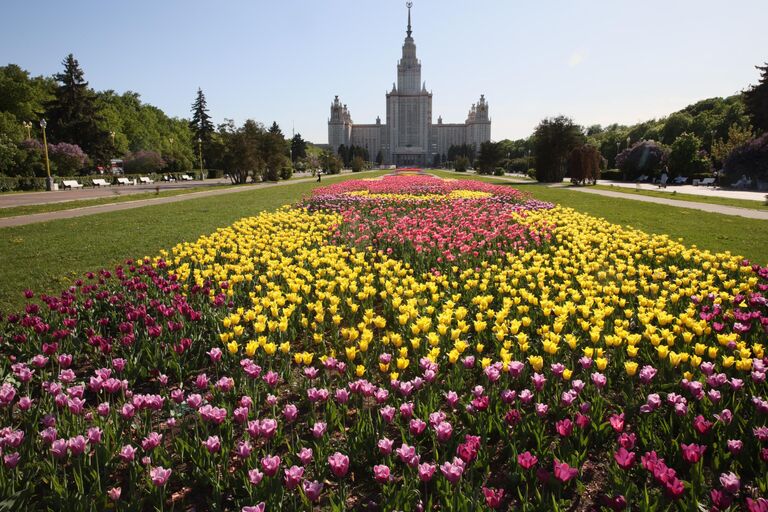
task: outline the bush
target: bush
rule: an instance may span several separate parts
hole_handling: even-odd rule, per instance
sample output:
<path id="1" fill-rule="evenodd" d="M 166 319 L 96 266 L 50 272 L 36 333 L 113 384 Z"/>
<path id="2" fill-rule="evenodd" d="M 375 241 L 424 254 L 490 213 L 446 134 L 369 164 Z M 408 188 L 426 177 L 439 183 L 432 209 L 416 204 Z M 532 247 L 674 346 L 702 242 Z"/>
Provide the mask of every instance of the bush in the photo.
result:
<path id="1" fill-rule="evenodd" d="M 454 165 L 454 170 L 457 172 L 466 172 L 469 166 L 469 159 L 464 156 L 460 156 L 455 159 Z"/>
<path id="2" fill-rule="evenodd" d="M 283 180 L 287 180 L 291 178 L 293 173 L 293 168 L 291 164 L 289 159 L 281 168 L 280 171 L 280 178 Z"/>
<path id="3" fill-rule="evenodd" d="M 601 178 L 605 180 L 618 181 L 623 181 L 623 174 L 621 170 L 617 169 L 609 169 L 601 172 Z"/>
<path id="4" fill-rule="evenodd" d="M 137 151 L 139 152 L 129 154 L 124 160 L 123 168 L 126 173 L 147 173 L 158 172 L 166 167 L 166 163 L 160 154 L 154 151 Z"/>
<path id="5" fill-rule="evenodd" d="M 528 161 L 531 159 L 524 157 L 520 158 L 515 158 L 506 160 L 505 165 L 507 171 L 512 173 L 525 174 L 529 167 L 530 162 Z"/>
<path id="6" fill-rule="evenodd" d="M 358 172 L 362 171 L 365 165 L 365 162 L 362 157 L 358 156 L 356 156 L 352 159 L 351 164 L 352 173 L 353 172 Z"/>
<path id="7" fill-rule="evenodd" d="M 529 168 L 526 173 L 528 177 L 532 179 L 536 179 L 537 174 L 537 170 L 534 168 Z"/>
<path id="8" fill-rule="evenodd" d="M 75 175 L 85 167 L 89 158 L 78 145 L 63 143 L 64 142 L 54 145 L 48 144 L 50 161 L 54 163 L 57 170 L 57 174 L 68 175 Z"/>
<path id="9" fill-rule="evenodd" d="M 733 150 L 726 160 L 724 168 L 727 178 L 732 182 L 739 180 L 742 175 L 752 180 L 753 186 L 757 186 L 758 182 L 768 182 L 768 133 L 762 134 L 762 136 L 755 138 L 749 142 Z"/>
<path id="10" fill-rule="evenodd" d="M 667 151 L 663 146 L 652 140 L 636 142 L 632 147 L 621 152 L 616 159 L 617 167 L 625 173 L 625 179 L 633 181 L 642 175 L 655 176 L 658 172 L 667 163 Z"/>
<path id="11" fill-rule="evenodd" d="M 701 151 L 701 140 L 693 134 L 686 132 L 677 137 L 673 143 L 668 158 L 669 168 L 672 176 L 689 176 L 692 174 L 706 172 L 710 167 L 710 163 L 709 159 L 705 153 Z"/>
<path id="12" fill-rule="evenodd" d="M 505 172 L 505 169 L 502 167 L 496 167 L 493 172 L 494 175 L 497 176 L 504 176 Z"/>

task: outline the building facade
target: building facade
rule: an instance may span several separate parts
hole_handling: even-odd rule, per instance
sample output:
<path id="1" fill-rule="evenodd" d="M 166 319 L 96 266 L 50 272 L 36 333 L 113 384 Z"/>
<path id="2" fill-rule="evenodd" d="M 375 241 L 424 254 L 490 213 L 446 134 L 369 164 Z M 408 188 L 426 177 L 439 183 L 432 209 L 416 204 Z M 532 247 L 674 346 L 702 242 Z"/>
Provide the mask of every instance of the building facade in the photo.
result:
<path id="1" fill-rule="evenodd" d="M 473 104 L 464 123 L 443 123 L 441 116 L 434 125 L 432 121 L 432 92 L 427 90 L 421 78 L 421 64 L 416 55 L 416 46 L 412 37 L 410 4 L 409 2 L 407 33 L 402 49 L 402 56 L 397 65 L 397 81 L 386 95 L 386 116 L 383 124 L 378 116 L 374 124 L 353 124 L 349 108 L 336 97 L 331 105 L 331 113 L 328 122 L 328 138 L 330 149 L 337 153 L 339 147 L 352 145 L 366 148 L 372 162 L 380 158 L 385 165 L 410 166 L 427 166 L 446 160 L 449 147 L 453 145 L 472 145 L 478 153 L 481 144 L 491 139 L 491 124 L 487 102 L 483 94 L 477 103 Z"/>

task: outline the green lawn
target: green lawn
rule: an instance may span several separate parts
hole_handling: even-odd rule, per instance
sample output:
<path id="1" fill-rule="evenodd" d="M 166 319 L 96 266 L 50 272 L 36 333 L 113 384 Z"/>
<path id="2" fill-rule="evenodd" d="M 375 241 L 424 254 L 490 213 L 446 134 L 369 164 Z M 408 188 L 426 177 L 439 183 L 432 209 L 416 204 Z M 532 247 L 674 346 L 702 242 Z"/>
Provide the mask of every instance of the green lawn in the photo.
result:
<path id="1" fill-rule="evenodd" d="M 142 207 L 124 211 L 97 214 L 81 217 L 0 229 L 0 311 L 16 309 L 23 304 L 22 292 L 28 288 L 38 292 L 57 293 L 71 284 L 72 280 L 88 271 L 112 266 L 130 257 L 151 256 L 184 240 L 192 240 L 228 225 L 241 218 L 294 202 L 320 184 L 313 181 L 249 190 L 218 196 L 205 197 L 174 203 Z M 348 175 L 324 178 L 322 184 L 359 177 Z M 389 172 L 379 171 L 361 176 L 368 178 Z"/>
<path id="2" fill-rule="evenodd" d="M 228 188 L 232 185 L 222 185 L 220 186 L 203 186 L 186 189 L 161 191 L 157 193 L 153 191 L 149 191 L 141 193 L 122 195 L 116 194 L 112 196 L 90 199 L 75 200 L 63 202 L 0 208 L 0 218 L 27 215 L 73 209 L 109 204 L 151 199 L 159 197 L 168 197 L 210 190 L 217 190 L 221 188 Z M 118 188 L 113 191 L 119 192 Z"/>
<path id="3" fill-rule="evenodd" d="M 630 194 L 650 196 L 685 201 L 713 204 L 768 211 L 768 202 L 762 201 L 706 196 L 693 194 L 677 193 L 672 189 L 667 189 L 667 191 L 641 190 L 624 187 L 600 185 L 588 186 L 588 188 Z"/>
<path id="4" fill-rule="evenodd" d="M 703 249 L 720 252 L 731 251 L 731 253 L 742 255 L 761 264 L 768 264 L 768 221 L 705 212 L 698 210 L 654 204 L 632 199 L 628 193 L 628 199 L 621 199 L 571 191 L 564 188 L 554 188 L 539 184 L 512 184 L 489 177 L 467 176 L 448 171 L 433 171 L 435 175 L 463 179 L 475 179 L 509 185 L 531 194 L 534 198 L 567 206 L 592 215 L 603 218 L 613 223 L 631 227 L 655 234 L 666 234 L 674 238 L 681 238 L 686 245 L 695 245 Z"/>
<path id="5" fill-rule="evenodd" d="M 38 292 L 57 293 L 86 271 L 113 266 L 126 258 L 152 255 L 181 241 L 192 240 L 230 224 L 240 218 L 296 201 L 319 185 L 313 181 L 251 190 L 166 204 L 8 228 L 0 229 L 0 311 L 16 310 L 23 303 L 22 290 L 29 288 Z M 682 238 L 685 243 L 716 251 L 730 250 L 764 264 L 768 262 L 765 249 L 768 245 L 768 222 L 708 213 L 695 210 L 580 193 L 533 184 L 513 184 L 491 178 L 437 171 L 434 174 L 455 178 L 494 181 L 521 189 L 538 199 L 559 203 L 622 225 L 628 225 L 652 233 L 663 233 Z M 324 178 L 322 184 L 359 177 L 354 175 Z M 369 177 L 385 174 L 390 171 L 380 171 L 362 176 Z"/>

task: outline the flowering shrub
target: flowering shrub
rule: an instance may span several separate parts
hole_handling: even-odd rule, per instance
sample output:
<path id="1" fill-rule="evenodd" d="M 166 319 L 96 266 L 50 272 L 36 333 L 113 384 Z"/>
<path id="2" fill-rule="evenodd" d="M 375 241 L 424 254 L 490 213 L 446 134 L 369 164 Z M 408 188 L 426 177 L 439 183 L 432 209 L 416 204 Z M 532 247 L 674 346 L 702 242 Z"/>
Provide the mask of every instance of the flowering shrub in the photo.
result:
<path id="1" fill-rule="evenodd" d="M 533 202 L 507 187 L 492 188 L 473 182 L 438 183 L 431 177 L 403 176 L 329 187 L 296 206 L 254 216 L 168 251 L 85 276 L 57 297 L 33 296 L 22 313 L 6 315 L 0 325 L 0 444 L 2 459 L 0 494 L 14 509 L 152 509 L 299 510 L 303 509 L 408 510 L 695 509 L 768 508 L 768 408 L 765 355 L 767 270 L 729 254 L 713 254 L 559 207 Z M 379 193 L 430 196 L 420 200 L 370 197 Z M 452 199 L 440 198 L 460 190 L 491 194 Z"/>

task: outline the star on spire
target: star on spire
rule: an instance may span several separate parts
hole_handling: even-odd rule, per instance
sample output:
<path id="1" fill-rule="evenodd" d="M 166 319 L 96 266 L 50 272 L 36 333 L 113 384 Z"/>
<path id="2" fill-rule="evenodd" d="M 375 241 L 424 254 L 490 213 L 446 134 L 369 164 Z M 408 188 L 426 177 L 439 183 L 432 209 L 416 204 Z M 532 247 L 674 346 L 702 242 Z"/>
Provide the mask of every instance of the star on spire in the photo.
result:
<path id="1" fill-rule="evenodd" d="M 411 37 L 412 32 L 411 27 L 411 13 L 410 11 L 413 4 L 413 2 L 409 1 L 405 3 L 408 9 L 408 18 L 407 33 L 407 37 Z"/>

